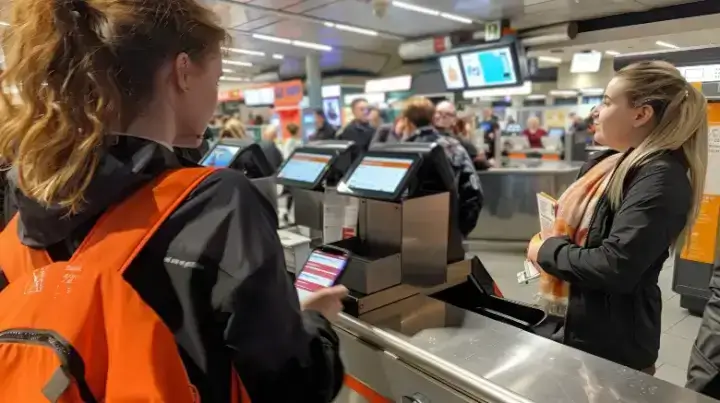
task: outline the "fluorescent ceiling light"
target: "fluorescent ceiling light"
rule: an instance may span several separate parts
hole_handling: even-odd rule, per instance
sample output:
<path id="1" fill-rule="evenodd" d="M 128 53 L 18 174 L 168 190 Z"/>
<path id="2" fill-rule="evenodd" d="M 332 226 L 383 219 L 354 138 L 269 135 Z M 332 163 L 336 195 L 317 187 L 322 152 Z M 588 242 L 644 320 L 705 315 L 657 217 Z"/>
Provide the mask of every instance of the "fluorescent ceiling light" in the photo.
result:
<path id="1" fill-rule="evenodd" d="M 577 91 L 571 90 L 552 90 L 548 93 L 552 96 L 559 97 L 577 97 L 578 94 Z"/>
<path id="2" fill-rule="evenodd" d="M 393 1 L 392 4 L 393 6 L 407 10 L 429 15 L 435 16 L 439 16 L 440 12 L 436 10 L 416 5 L 407 3 L 400 1 Z"/>
<path id="3" fill-rule="evenodd" d="M 299 47 L 317 50 L 324 51 L 331 51 L 332 47 L 327 45 L 308 42 L 303 41 L 293 40 L 292 45 Z"/>
<path id="4" fill-rule="evenodd" d="M 10 26 L 10 24 L 6 22 L 2 21 L 0 21 L 0 26 Z"/>
<path id="5" fill-rule="evenodd" d="M 352 26 L 325 21 L 323 24 L 328 27 L 333 28 L 340 30 L 361 34 L 369 36 L 378 36 L 379 34 L 378 32 L 373 30 Z"/>
<path id="6" fill-rule="evenodd" d="M 222 63 L 230 65 L 246 67 L 250 67 L 254 65 L 253 64 L 249 62 L 238 61 L 230 60 L 224 60 L 226 59 L 222 60 Z"/>
<path id="7" fill-rule="evenodd" d="M 532 93 L 532 84 L 530 81 L 526 81 L 520 86 L 500 88 L 483 89 L 475 90 L 467 90 L 463 92 L 463 97 L 466 99 L 490 97 L 504 97 L 514 95 L 528 95 Z"/>
<path id="8" fill-rule="evenodd" d="M 656 45 L 672 49 L 679 49 L 679 46 L 667 42 L 661 41 L 656 41 Z"/>
<path id="9" fill-rule="evenodd" d="M 538 57 L 538 60 L 541 61 L 553 63 L 561 63 L 562 61 L 562 59 L 561 58 L 546 56 L 542 56 Z"/>
<path id="10" fill-rule="evenodd" d="M 526 95 L 526 100 L 542 100 L 546 99 L 546 95 L 542 94 L 532 94 L 527 96 Z"/>
<path id="11" fill-rule="evenodd" d="M 611 56 L 617 56 L 621 55 L 621 53 L 616 51 L 609 50 L 605 52 L 607 54 Z"/>
<path id="12" fill-rule="evenodd" d="M 439 17 L 458 22 L 466 24 L 472 24 L 474 20 L 466 17 L 444 12 L 430 8 L 408 3 L 401 1 L 393 1 L 392 5 L 399 8 L 424 14 Z"/>
<path id="13" fill-rule="evenodd" d="M 228 69 L 224 68 L 223 67 L 222 72 L 226 74 L 230 74 L 235 73 L 235 71 L 231 69 Z"/>
<path id="14" fill-rule="evenodd" d="M 222 48 L 222 50 L 233 53 L 249 55 L 256 56 L 265 56 L 265 52 L 252 50 L 243 49 L 235 48 Z"/>
<path id="15" fill-rule="evenodd" d="M 221 76 L 220 79 L 222 81 L 226 81 L 243 82 L 247 82 L 251 80 L 247 78 L 225 76 Z"/>
<path id="16" fill-rule="evenodd" d="M 281 54 L 274 54 L 273 53 L 272 58 L 278 60 L 283 60 L 284 58 L 285 57 Z"/>
<path id="17" fill-rule="evenodd" d="M 602 88 L 583 88 L 585 89 L 580 89 L 581 94 L 587 96 L 600 96 L 604 94 L 604 89 Z"/>
<path id="18" fill-rule="evenodd" d="M 292 40 L 285 38 L 281 38 L 273 36 L 268 35 L 256 34 L 252 34 L 252 37 L 258 39 L 267 41 L 272 42 L 286 44 L 291 44 Z"/>
<path id="19" fill-rule="evenodd" d="M 257 34 L 252 34 L 252 37 L 262 40 L 305 48 L 323 51 L 332 51 L 332 47 L 327 45 L 304 41 L 294 40 L 267 35 Z"/>
<path id="20" fill-rule="evenodd" d="M 448 13 L 442 12 L 439 15 L 440 17 L 451 20 L 459 22 L 466 24 L 472 24 L 473 20 L 469 18 Z"/>

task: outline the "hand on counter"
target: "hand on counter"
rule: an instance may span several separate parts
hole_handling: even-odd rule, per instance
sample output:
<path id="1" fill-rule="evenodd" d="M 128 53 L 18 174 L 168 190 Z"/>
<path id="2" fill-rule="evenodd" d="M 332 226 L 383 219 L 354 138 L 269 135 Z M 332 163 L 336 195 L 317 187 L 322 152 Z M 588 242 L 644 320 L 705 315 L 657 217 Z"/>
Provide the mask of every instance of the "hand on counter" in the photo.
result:
<path id="1" fill-rule="evenodd" d="M 538 255 L 540 248 L 544 242 L 539 233 L 533 237 L 529 243 L 527 251 L 527 259 L 534 263 L 537 267 L 537 261 Z"/>
<path id="2" fill-rule="evenodd" d="M 313 310 L 319 312 L 328 320 L 334 320 L 343 309 L 342 301 L 348 294 L 348 289 L 342 285 L 321 289 L 316 291 L 302 302 L 301 307 L 304 310 Z"/>

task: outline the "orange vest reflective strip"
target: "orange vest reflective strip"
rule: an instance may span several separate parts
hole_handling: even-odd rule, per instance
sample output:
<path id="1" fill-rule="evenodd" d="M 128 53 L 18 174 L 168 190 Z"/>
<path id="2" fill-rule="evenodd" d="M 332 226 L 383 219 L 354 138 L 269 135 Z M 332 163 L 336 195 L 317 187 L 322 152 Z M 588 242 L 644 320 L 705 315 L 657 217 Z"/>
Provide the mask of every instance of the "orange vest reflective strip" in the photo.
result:
<path id="1" fill-rule="evenodd" d="M 344 384 L 350 389 L 365 399 L 369 403 L 392 403 L 392 400 L 386 398 L 373 390 L 368 386 L 352 376 L 346 375 L 345 377 Z"/>

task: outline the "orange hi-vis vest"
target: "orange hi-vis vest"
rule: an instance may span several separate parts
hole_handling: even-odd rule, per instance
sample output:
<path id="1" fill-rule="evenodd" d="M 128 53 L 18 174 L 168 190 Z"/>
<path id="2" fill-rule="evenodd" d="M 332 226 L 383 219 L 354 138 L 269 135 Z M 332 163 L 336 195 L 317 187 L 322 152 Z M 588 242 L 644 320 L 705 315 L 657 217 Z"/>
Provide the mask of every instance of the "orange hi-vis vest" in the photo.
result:
<path id="1" fill-rule="evenodd" d="M 9 283 L 0 294 L 0 402 L 16 403 L 122 403 L 126 402 L 159 403 L 199 403 L 199 396 L 189 380 L 172 333 L 152 308 L 145 303 L 123 276 L 124 272 L 160 226 L 197 185 L 214 171 L 204 168 L 187 168 L 168 172 L 109 209 L 99 220 L 68 262 L 53 262 L 46 251 L 33 249 L 22 245 L 17 235 L 18 221 L 17 215 L 0 235 L 0 266 Z M 232 402 L 250 402 L 245 389 L 233 370 L 233 391 Z"/>

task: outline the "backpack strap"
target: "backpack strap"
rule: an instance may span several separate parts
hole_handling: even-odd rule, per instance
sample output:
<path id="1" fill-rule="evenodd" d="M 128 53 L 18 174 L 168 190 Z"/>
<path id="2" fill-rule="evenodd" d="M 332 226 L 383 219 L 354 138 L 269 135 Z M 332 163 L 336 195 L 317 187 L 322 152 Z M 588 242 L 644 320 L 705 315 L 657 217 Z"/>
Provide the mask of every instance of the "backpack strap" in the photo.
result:
<path id="1" fill-rule="evenodd" d="M 18 235 L 18 228 L 19 218 L 17 213 L 0 234 L 0 274 L 4 275 L 5 279 L 10 283 L 20 278 L 29 271 L 46 266 L 53 262 L 45 250 L 29 248 L 22 244 Z"/>
<path id="2" fill-rule="evenodd" d="M 137 191 L 122 202 L 110 208 L 98 221 L 79 247 L 68 263 L 81 266 L 86 262 L 90 263 L 101 261 L 104 267 L 117 268 L 120 272 L 124 272 L 162 224 L 199 184 L 215 170 L 209 168 L 185 168 L 166 173 Z"/>

